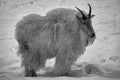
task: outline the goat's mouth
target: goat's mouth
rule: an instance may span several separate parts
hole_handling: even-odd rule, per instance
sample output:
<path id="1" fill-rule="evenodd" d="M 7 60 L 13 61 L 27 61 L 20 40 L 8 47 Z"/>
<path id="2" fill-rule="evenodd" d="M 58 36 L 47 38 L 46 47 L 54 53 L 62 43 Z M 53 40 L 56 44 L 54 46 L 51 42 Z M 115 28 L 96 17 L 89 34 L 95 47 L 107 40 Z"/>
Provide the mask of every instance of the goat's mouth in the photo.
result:
<path id="1" fill-rule="evenodd" d="M 89 38 L 96 38 L 96 35 L 93 33 L 87 36 L 91 37 Z"/>

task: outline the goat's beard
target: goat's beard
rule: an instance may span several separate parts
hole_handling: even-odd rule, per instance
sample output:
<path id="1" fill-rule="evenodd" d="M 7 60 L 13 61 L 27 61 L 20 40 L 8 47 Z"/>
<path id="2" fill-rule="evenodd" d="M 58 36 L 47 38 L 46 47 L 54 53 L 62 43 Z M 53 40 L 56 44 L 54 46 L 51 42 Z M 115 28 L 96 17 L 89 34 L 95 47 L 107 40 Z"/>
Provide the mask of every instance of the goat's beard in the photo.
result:
<path id="1" fill-rule="evenodd" d="M 96 38 L 97 37 L 92 38 L 86 33 L 88 32 L 86 32 L 82 30 L 81 29 L 80 34 L 81 38 L 86 47 L 92 45 Z"/>
<path id="2" fill-rule="evenodd" d="M 95 36 L 94 38 L 92 38 L 88 36 L 86 42 L 86 46 L 88 46 L 92 45 L 95 40 Z"/>

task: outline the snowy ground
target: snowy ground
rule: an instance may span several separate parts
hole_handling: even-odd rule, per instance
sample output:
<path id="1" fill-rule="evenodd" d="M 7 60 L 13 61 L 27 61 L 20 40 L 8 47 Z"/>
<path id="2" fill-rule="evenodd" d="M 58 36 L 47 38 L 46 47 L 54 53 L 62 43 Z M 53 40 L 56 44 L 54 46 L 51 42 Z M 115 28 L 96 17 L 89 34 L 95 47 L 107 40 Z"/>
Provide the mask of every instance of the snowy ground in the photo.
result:
<path id="1" fill-rule="evenodd" d="M 97 38 L 95 42 L 92 46 L 88 47 L 87 50 L 83 56 L 77 60 L 78 65 L 80 61 L 81 60 L 89 63 L 93 63 L 96 64 L 102 68 L 103 69 L 111 73 L 114 73 L 120 75 L 120 0 L 0 0 L 0 80 L 41 80 L 57 80 L 55 79 L 62 80 L 88 80 L 120 80 L 120 79 L 114 78 L 108 78 L 95 76 L 93 77 L 83 77 L 79 78 L 65 77 L 53 77 L 55 78 L 50 77 L 46 77 L 24 78 L 22 73 L 22 69 L 20 66 L 20 59 L 16 54 L 17 47 L 17 43 L 15 39 L 14 38 L 14 34 L 15 24 L 24 16 L 31 13 L 37 13 L 43 15 L 45 15 L 46 12 L 57 7 L 66 7 L 73 8 L 76 6 L 88 12 L 88 8 L 87 3 L 90 3 L 92 7 L 93 12 L 96 16 L 97 17 L 93 18 L 93 24 L 95 31 L 97 35 Z M 51 66 L 54 64 L 54 60 L 50 60 L 49 62 L 48 60 L 47 66 Z"/>

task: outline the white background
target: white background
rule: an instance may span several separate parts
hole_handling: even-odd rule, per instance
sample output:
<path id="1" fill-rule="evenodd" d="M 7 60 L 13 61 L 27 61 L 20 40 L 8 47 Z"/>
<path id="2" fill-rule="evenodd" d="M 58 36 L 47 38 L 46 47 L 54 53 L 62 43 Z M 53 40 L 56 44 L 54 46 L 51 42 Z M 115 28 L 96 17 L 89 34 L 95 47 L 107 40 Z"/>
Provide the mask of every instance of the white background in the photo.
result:
<path id="1" fill-rule="evenodd" d="M 87 4 L 88 3 L 90 3 L 92 7 L 92 13 L 96 15 L 92 20 L 93 26 L 95 30 L 97 38 L 93 45 L 88 47 L 84 55 L 80 58 L 77 61 L 79 64 L 80 60 L 90 62 L 88 63 L 93 63 L 97 64 L 106 70 L 120 74 L 120 0 L 0 0 L 0 80 L 5 79 L 11 80 L 16 79 L 14 80 L 21 79 L 22 71 L 21 73 L 22 69 L 20 66 L 20 57 L 18 57 L 16 53 L 18 43 L 17 45 L 17 43 L 14 37 L 14 32 L 16 23 L 24 16 L 31 13 L 36 13 L 41 15 L 45 15 L 49 10 L 60 7 L 66 7 L 75 9 L 76 6 L 88 12 L 89 8 Z M 94 77 L 90 78 L 84 77 L 82 78 L 78 78 L 80 80 L 90 80 L 96 79 L 94 80 L 101 79 L 106 80 L 106 78 Z M 68 79 L 75 80 L 73 79 L 77 80 L 77 78 L 74 78 L 60 77 L 61 78 L 52 78 L 54 79 L 66 80 Z M 46 78 L 36 77 L 38 78 L 34 78 L 36 80 L 45 79 L 45 80 L 49 79 L 53 79 L 51 78 Z M 54 60 L 52 60 L 47 63 L 49 66 L 54 64 Z M 24 78 L 25 79 L 30 79 L 32 80 L 33 78 Z"/>

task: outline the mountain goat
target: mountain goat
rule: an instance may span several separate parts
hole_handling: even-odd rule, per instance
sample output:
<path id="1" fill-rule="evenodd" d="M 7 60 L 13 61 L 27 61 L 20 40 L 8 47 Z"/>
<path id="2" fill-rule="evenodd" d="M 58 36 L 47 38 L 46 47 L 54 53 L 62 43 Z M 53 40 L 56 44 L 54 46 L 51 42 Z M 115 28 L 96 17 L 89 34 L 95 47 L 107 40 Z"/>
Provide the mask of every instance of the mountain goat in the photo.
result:
<path id="1" fill-rule="evenodd" d="M 41 16 L 37 14 L 31 14 L 26 16 L 16 24 L 15 35 L 17 42 L 18 40 L 19 47 L 18 54 L 21 55 L 22 62 L 22 66 L 24 66 L 25 70 L 25 76 L 37 76 L 37 75 L 36 71 L 45 66 L 46 60 L 51 58 L 56 57 L 56 61 L 54 67 L 51 71 L 47 72 L 46 75 L 55 76 L 59 76 L 67 74 L 69 74 L 70 69 L 72 64 L 75 62 L 78 57 L 84 53 L 85 49 L 88 45 L 91 45 L 94 41 L 96 37 L 94 30 L 92 26 L 91 18 L 95 16 L 96 15 L 91 15 L 91 7 L 89 3 L 88 5 L 90 9 L 88 14 L 76 7 L 75 7 L 77 10 L 66 8 L 58 8 L 50 11 L 45 15 L 47 16 Z"/>

